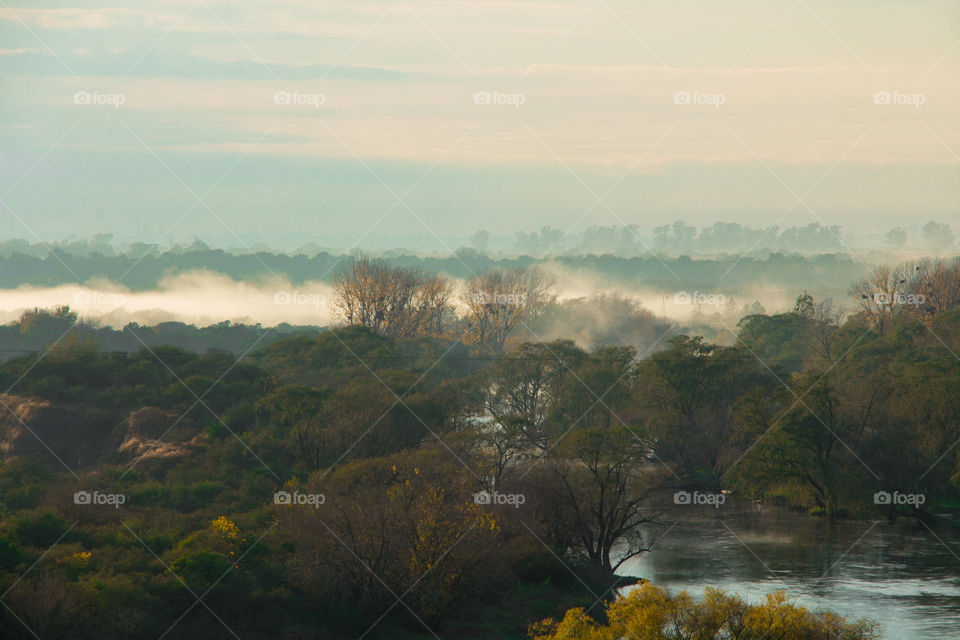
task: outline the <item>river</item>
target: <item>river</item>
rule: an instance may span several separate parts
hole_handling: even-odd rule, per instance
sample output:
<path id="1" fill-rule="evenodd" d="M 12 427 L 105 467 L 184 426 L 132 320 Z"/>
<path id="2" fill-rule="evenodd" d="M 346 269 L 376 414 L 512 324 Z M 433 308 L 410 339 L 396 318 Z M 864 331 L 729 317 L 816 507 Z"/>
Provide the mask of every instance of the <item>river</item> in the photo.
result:
<path id="1" fill-rule="evenodd" d="M 848 617 L 868 617 L 882 624 L 886 640 L 960 639 L 960 529 L 940 525 L 932 531 L 913 520 L 903 519 L 896 522 L 829 521 L 777 507 L 730 499 L 719 507 L 662 503 L 664 526 L 649 527 L 646 533 L 656 543 L 653 551 L 624 564 L 617 573 L 642 577 L 674 591 L 683 589 L 700 596 L 705 586 L 715 586 L 755 602 L 774 590 L 784 589 L 792 601 L 812 609 L 829 609 Z"/>

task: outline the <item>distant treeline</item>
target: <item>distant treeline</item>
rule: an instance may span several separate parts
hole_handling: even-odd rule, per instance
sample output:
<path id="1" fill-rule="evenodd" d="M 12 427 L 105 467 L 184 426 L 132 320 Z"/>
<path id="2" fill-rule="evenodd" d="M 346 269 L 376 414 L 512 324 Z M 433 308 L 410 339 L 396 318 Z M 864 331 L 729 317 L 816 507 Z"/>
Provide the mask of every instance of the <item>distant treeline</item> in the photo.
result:
<path id="1" fill-rule="evenodd" d="M 51 348 L 70 349 L 101 349 L 111 352 L 135 353 L 146 347 L 154 348 L 163 345 L 174 346 L 189 352 L 202 354 L 212 352 L 229 353 L 238 357 L 256 348 L 265 347 L 280 339 L 296 336 L 316 336 L 323 328 L 282 324 L 272 328 L 264 328 L 258 325 L 235 324 L 227 321 L 206 327 L 198 327 L 178 322 L 165 322 L 152 326 L 142 326 L 132 323 L 119 330 L 82 321 L 75 312 L 64 306 L 53 310 L 35 310 L 24 313 L 19 321 L 0 327 L 0 362 L 19 356 L 44 352 Z"/>
<path id="2" fill-rule="evenodd" d="M 190 271 L 204 270 L 227 275 L 236 280 L 247 280 L 275 276 L 285 277 L 295 285 L 310 281 L 330 281 L 349 266 L 354 257 L 323 252 L 311 256 L 276 253 L 234 254 L 219 249 L 197 248 L 159 253 L 152 247 L 135 247 L 117 255 L 71 253 L 62 248 L 54 248 L 39 256 L 22 251 L 10 252 L 9 242 L 0 245 L 0 288 L 14 288 L 22 285 L 51 286 L 86 282 L 97 277 L 121 284 L 133 290 L 154 289 L 163 278 Z M 695 259 L 685 256 L 670 258 L 650 254 L 628 258 L 611 255 L 556 256 L 550 259 L 555 265 L 577 271 L 590 271 L 617 284 L 672 291 L 697 287 L 713 291 L 721 280 L 726 291 L 732 291 L 756 285 L 768 285 L 790 290 L 829 288 L 860 279 L 868 268 L 854 257 L 838 253 L 813 256 L 774 253 L 764 258 L 734 255 L 709 259 Z M 387 263 L 465 279 L 491 269 L 527 268 L 545 260 L 528 256 L 495 259 L 476 249 L 460 248 L 452 255 L 437 257 L 409 255 L 383 256 Z"/>
<path id="3" fill-rule="evenodd" d="M 895 250 L 907 247 L 922 248 L 928 252 L 943 253 L 955 247 L 957 239 L 951 225 L 931 220 L 925 223 L 918 234 L 912 234 L 904 227 L 888 228 L 881 241 L 875 228 L 865 237 L 836 225 L 826 225 L 814 222 L 803 226 L 781 227 L 775 224 L 767 227 L 757 227 L 722 221 L 699 228 L 678 220 L 653 229 L 652 235 L 637 225 L 592 226 L 576 233 L 546 226 L 537 231 L 513 233 L 512 243 L 507 235 L 496 235 L 486 230 L 477 230 L 463 245 L 480 252 L 516 256 L 573 256 L 585 254 L 611 254 L 623 257 L 632 257 L 656 252 L 673 256 L 682 255 L 715 256 L 729 254 L 759 255 L 774 252 L 814 255 L 826 253 L 847 253 L 854 250 L 890 248 Z M 90 238 L 34 243 L 21 238 L 0 242 L 0 256 L 7 257 L 17 254 L 44 258 L 51 250 L 74 256 L 139 256 L 160 253 L 159 245 L 140 242 L 118 243 L 110 233 L 99 233 Z M 310 241 L 293 251 L 279 252 L 293 255 L 314 256 L 325 252 L 338 253 L 335 249 Z M 167 252 L 179 255 L 209 250 L 210 246 L 196 238 L 191 244 L 168 245 Z M 278 252 L 262 242 L 241 248 L 225 249 L 229 253 L 249 254 L 256 253 L 270 254 Z M 387 255 L 398 255 L 409 251 L 402 248 L 388 251 Z M 461 243 L 453 242 L 451 249 Z"/>

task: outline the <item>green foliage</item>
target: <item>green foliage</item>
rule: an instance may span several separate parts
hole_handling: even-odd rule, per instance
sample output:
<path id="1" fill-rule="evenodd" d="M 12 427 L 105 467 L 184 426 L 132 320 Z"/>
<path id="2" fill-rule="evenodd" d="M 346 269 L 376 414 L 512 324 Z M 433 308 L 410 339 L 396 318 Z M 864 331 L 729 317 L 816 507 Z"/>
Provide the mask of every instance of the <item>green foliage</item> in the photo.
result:
<path id="1" fill-rule="evenodd" d="M 41 358 L 30 355 L 0 363 L 0 383 L 22 385 L 10 404 L 81 477 L 80 486 L 124 493 L 125 508 L 82 508 L 71 500 L 78 483 L 8 415 L 0 421 L 7 456 L 0 467 L 0 580 L 10 584 L 34 561 L 43 558 L 10 600 L 57 636 L 130 638 L 160 634 L 195 601 L 177 577 L 196 590 L 217 584 L 205 601 L 247 635 L 357 637 L 382 613 L 385 637 L 418 632 L 416 617 L 451 628 L 465 627 L 462 603 L 482 601 L 491 611 L 505 611 L 514 626 L 592 601 L 581 583 L 608 573 L 624 558 L 647 550 L 642 525 L 657 523 L 644 499 L 664 481 L 650 470 L 667 465 L 686 482 L 734 488 L 746 496 L 780 499 L 816 514 L 929 518 L 929 511 L 960 505 L 960 471 L 955 444 L 960 437 L 960 364 L 947 348 L 960 352 L 960 313 L 952 310 L 923 319 L 907 314 L 875 332 L 861 316 L 834 325 L 827 306 L 803 295 L 792 313 L 745 318 L 735 347 L 716 346 L 699 337 L 677 336 L 653 356 L 640 361 L 636 349 L 594 335 L 589 350 L 568 339 L 522 344 L 495 359 L 471 359 L 465 346 L 440 337 L 388 338 L 358 327 L 276 340 L 239 364 L 230 354 L 168 347 L 113 353 L 79 342 Z M 577 612 L 541 632 L 545 637 L 619 637 L 631 620 L 730 621 L 729 612 L 760 627 L 782 613 L 798 620 L 794 636 L 816 638 L 827 627 L 841 638 L 873 638 L 866 626 L 800 610 L 776 597 L 752 608 L 727 595 L 709 591 L 703 604 L 649 590 L 610 608 L 610 626 Z M 35 336 L 76 320 L 67 309 L 27 318 L 23 336 Z M 201 610 L 180 621 L 173 638 L 220 634 Z M 273 503 L 277 491 L 323 494 L 327 501 L 307 508 Z M 874 505 L 876 491 L 924 494 L 925 505 Z M 519 505 L 478 504 L 474 494 L 488 490 L 525 497 Z M 0 618 L 0 636 L 20 633 L 8 615 Z M 522 593 L 533 594 L 529 603 L 508 601 Z M 402 592 L 407 607 L 391 607 Z"/>
<path id="2" fill-rule="evenodd" d="M 65 535 L 70 528 L 70 524 L 50 508 L 42 508 L 37 510 L 25 512 L 15 518 L 12 524 L 12 531 L 21 546 L 45 549 L 51 546 Z"/>

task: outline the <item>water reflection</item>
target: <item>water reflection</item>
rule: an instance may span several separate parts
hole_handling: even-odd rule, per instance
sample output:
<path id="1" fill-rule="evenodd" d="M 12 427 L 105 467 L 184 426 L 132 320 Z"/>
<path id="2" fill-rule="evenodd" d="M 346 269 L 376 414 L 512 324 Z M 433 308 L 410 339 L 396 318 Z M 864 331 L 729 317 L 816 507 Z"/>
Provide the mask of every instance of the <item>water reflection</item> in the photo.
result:
<path id="1" fill-rule="evenodd" d="M 830 522 L 780 508 L 730 500 L 720 507 L 675 505 L 663 499 L 661 506 L 667 526 L 648 528 L 651 541 L 660 538 L 653 552 L 626 563 L 618 573 L 643 577 L 667 588 L 701 594 L 705 586 L 716 586 L 755 601 L 772 591 L 784 588 L 793 601 L 813 609 L 830 609 L 846 616 L 871 618 L 883 624 L 886 638 L 929 639 L 960 638 L 960 530 L 940 526 L 932 532 L 913 520 L 865 522 L 859 521 Z"/>

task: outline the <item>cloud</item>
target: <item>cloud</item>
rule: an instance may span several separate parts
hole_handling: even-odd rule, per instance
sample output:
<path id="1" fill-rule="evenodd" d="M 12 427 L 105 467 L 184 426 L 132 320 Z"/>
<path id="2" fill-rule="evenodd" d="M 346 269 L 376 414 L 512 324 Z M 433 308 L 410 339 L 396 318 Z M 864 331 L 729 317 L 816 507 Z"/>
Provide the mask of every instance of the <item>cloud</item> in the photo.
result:
<path id="1" fill-rule="evenodd" d="M 57 30 L 76 29 L 95 29 L 99 30 L 108 29 L 117 25 L 121 17 L 127 17 L 133 15 L 150 15 L 146 12 L 139 12 L 123 9 L 98 9 L 94 10 L 69 8 L 63 9 L 34 9 L 16 8 L 0 8 L 0 19 L 40 26 L 45 29 Z"/>
<path id="2" fill-rule="evenodd" d="M 389 81 L 415 75 L 395 68 L 360 65 L 338 64 L 293 64 L 280 61 L 263 61 L 254 59 L 222 60 L 208 58 L 193 54 L 177 54 L 153 51 L 144 56 L 139 51 L 125 49 L 109 52 L 80 51 L 71 56 L 68 63 L 76 74 L 82 76 L 123 77 L 134 71 L 133 77 L 165 77 L 188 78 L 262 80 L 306 80 L 318 78 Z M 65 71 L 55 56 L 45 51 L 22 49 L 3 49 L 0 53 L 8 57 L 4 64 L 4 73 L 63 76 Z"/>

